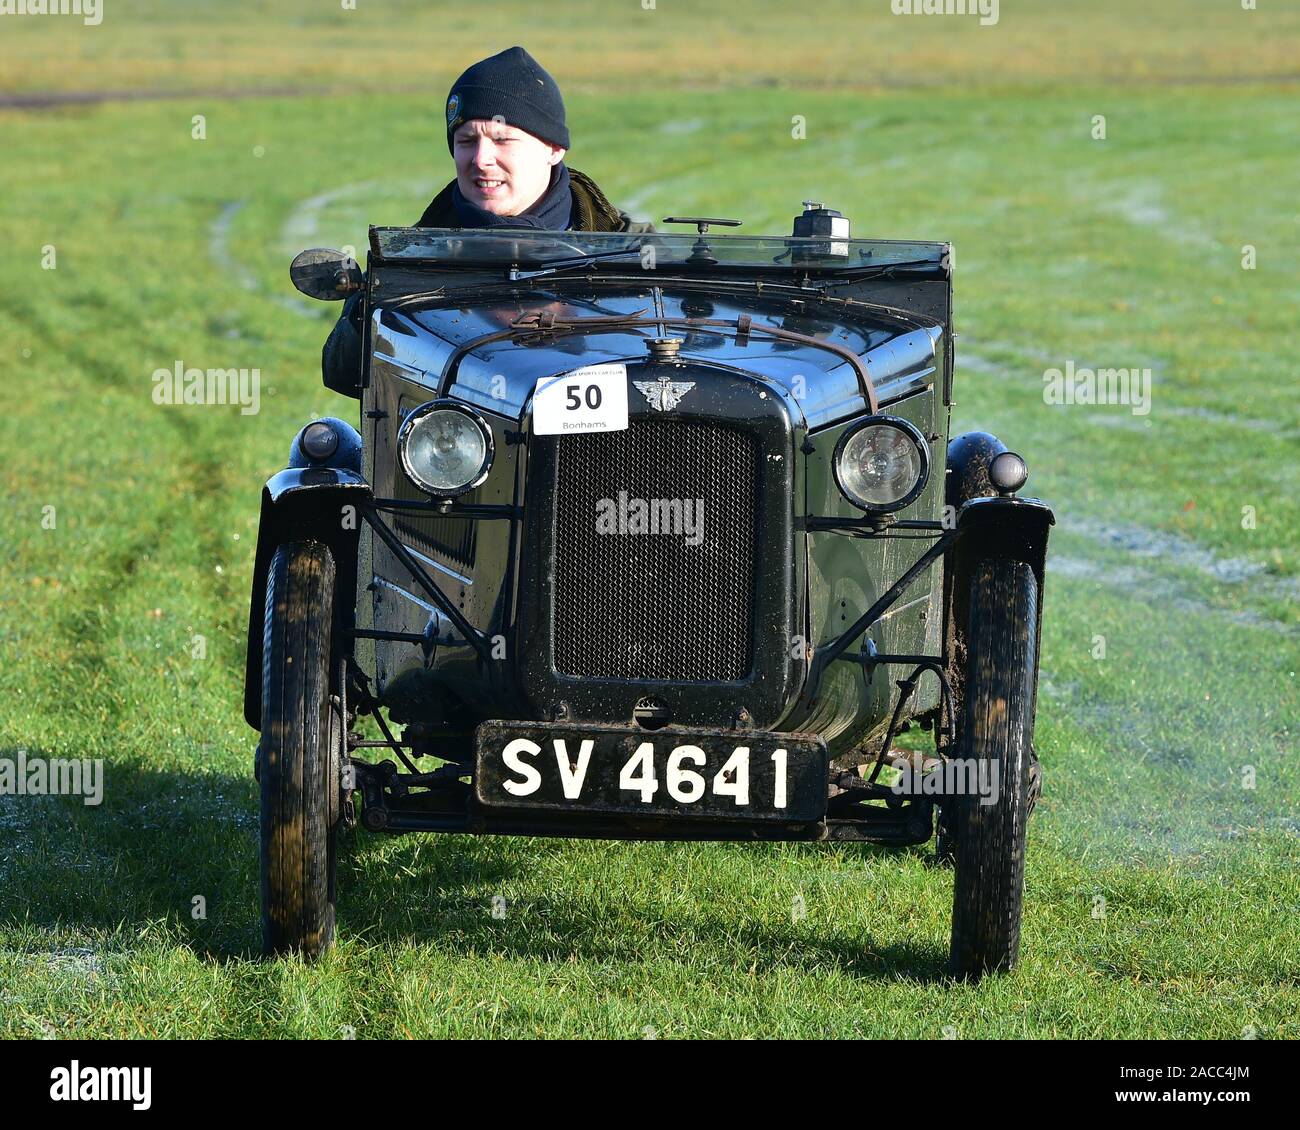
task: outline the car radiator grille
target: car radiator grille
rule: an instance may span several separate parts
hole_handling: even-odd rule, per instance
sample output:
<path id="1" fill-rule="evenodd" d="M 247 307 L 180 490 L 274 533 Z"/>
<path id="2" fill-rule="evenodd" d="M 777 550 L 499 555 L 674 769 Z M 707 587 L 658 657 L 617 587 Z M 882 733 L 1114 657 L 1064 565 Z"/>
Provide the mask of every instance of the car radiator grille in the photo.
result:
<path id="1" fill-rule="evenodd" d="M 557 440 L 554 546 L 554 654 L 556 670 L 566 675 L 625 680 L 661 680 L 675 682 L 740 681 L 749 675 L 752 664 L 752 615 L 760 499 L 760 448 L 754 433 L 708 423 L 634 418 L 625 431 L 567 436 Z M 598 502 L 610 500 L 604 514 L 618 513 L 620 492 L 626 493 L 632 513 L 635 499 L 702 499 L 702 541 L 675 533 L 600 533 L 597 528 Z"/>

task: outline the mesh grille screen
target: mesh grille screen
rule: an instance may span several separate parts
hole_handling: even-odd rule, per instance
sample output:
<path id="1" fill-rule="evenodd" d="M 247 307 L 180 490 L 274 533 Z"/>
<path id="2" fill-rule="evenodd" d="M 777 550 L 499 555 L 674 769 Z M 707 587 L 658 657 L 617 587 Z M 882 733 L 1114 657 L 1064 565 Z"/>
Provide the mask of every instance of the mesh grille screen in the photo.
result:
<path id="1" fill-rule="evenodd" d="M 746 678 L 751 668 L 751 621 L 759 496 L 758 444 L 754 434 L 712 424 L 635 418 L 626 431 L 568 436 L 557 440 L 554 630 L 556 669 L 567 675 L 633 680 L 736 681 Z M 597 518 L 603 516 L 605 528 L 636 530 L 640 499 L 662 532 L 599 532 Z M 653 500 L 703 500 L 693 511 L 701 520 L 692 527 L 688 510 L 653 505 Z"/>

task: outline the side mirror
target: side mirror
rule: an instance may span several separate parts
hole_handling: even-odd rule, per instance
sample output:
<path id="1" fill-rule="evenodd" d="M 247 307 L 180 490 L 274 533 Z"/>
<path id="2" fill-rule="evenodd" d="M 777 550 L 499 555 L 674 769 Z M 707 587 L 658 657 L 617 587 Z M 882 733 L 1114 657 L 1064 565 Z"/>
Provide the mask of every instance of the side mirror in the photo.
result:
<path id="1" fill-rule="evenodd" d="M 324 301 L 333 301 L 345 299 L 365 287 L 365 278 L 357 262 L 339 250 L 317 248 L 303 251 L 293 259 L 290 269 L 290 277 L 297 290 L 309 297 Z"/>

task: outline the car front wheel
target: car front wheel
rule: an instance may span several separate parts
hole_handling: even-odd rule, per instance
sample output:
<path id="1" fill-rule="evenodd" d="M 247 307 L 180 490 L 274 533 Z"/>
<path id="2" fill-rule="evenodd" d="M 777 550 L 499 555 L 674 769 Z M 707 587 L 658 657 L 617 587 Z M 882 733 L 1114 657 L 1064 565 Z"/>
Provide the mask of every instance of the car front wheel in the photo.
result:
<path id="1" fill-rule="evenodd" d="M 1037 587 L 1034 571 L 1025 563 L 1000 558 L 980 562 L 972 573 L 963 728 L 956 749 L 968 782 L 979 781 L 980 789 L 968 788 L 945 801 L 946 843 L 954 862 L 954 901 L 951 941 L 951 970 L 955 976 L 970 978 L 1015 968 L 1019 949 L 1027 823 L 1029 809 L 1036 665 Z"/>
<path id="2" fill-rule="evenodd" d="M 263 658 L 262 734 L 258 752 L 261 799 L 260 869 L 263 942 L 268 955 L 296 951 L 311 959 L 323 952 L 333 941 L 335 921 L 335 853 L 338 809 L 333 800 L 339 788 L 341 725 L 330 702 L 331 640 L 335 562 L 328 546 L 306 540 L 278 546 L 268 570 Z"/>

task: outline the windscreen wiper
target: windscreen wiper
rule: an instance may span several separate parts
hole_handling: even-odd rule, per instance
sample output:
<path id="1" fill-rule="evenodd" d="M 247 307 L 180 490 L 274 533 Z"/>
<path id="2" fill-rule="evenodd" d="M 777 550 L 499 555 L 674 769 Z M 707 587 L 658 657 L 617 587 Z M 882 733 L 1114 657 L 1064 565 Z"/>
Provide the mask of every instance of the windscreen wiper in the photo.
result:
<path id="1" fill-rule="evenodd" d="M 833 283 L 879 278 L 903 277 L 920 278 L 945 278 L 949 276 L 949 270 L 942 260 L 925 259 L 861 265 L 857 267 L 837 269 L 833 276 L 829 276 L 826 281 Z"/>
<path id="2" fill-rule="evenodd" d="M 581 267 L 593 261 L 633 255 L 640 258 L 641 244 L 634 248 L 628 248 L 592 253 L 578 257 L 572 257 L 551 262 L 546 267 L 530 271 L 521 271 L 513 266 L 508 274 L 511 281 L 520 281 L 543 277 L 576 267 Z"/>

